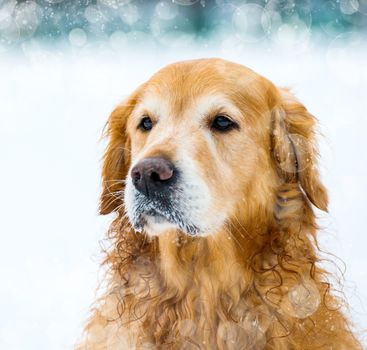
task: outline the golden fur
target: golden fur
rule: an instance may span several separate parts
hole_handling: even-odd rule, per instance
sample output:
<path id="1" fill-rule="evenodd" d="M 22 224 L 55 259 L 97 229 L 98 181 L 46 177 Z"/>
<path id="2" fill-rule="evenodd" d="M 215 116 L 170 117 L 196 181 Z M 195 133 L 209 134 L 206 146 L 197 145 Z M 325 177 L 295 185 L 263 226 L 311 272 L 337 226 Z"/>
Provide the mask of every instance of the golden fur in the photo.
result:
<path id="1" fill-rule="evenodd" d="M 112 245 L 105 258 L 107 288 L 102 297 L 97 301 L 78 349 L 326 349 L 362 349 L 361 345 L 352 332 L 350 324 L 344 315 L 344 301 L 332 294 L 327 273 L 321 268 L 316 236 L 317 228 L 313 206 L 327 212 L 327 193 L 319 178 L 315 137 L 315 119 L 288 90 L 277 88 L 269 81 L 243 66 L 218 59 L 206 59 L 178 63 L 165 67 L 140 87 L 123 103 L 115 109 L 109 119 L 106 131 L 109 141 L 103 164 L 103 191 L 100 204 L 101 214 L 117 213 L 108 233 Z M 226 220 L 215 233 L 204 237 L 192 237 L 173 229 L 156 236 L 135 232 L 125 215 L 123 195 L 124 185 L 132 160 L 163 154 L 176 161 L 183 146 L 199 167 L 201 178 L 207 182 L 212 198 L 209 216 L 226 212 Z M 208 119 L 218 112 L 215 105 L 216 97 L 225 99 L 240 124 L 241 131 L 222 135 L 207 136 L 193 116 L 200 100 L 209 106 Z M 159 111 L 138 111 L 145 99 L 163 101 L 169 114 L 166 125 L 147 136 L 135 130 L 140 113 L 149 113 L 157 120 Z"/>

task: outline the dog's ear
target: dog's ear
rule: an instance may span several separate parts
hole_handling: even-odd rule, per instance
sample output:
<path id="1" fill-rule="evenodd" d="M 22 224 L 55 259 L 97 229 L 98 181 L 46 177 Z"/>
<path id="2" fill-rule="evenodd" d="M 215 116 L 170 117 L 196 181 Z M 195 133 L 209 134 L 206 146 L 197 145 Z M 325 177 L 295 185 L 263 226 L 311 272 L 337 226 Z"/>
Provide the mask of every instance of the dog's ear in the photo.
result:
<path id="1" fill-rule="evenodd" d="M 272 109 L 272 150 L 279 175 L 283 178 L 285 182 L 298 182 L 309 200 L 317 207 L 323 211 L 327 211 L 328 199 L 327 193 L 325 188 L 321 182 L 317 166 L 317 160 L 318 156 L 315 137 L 315 130 L 316 120 L 298 100 L 287 90 L 280 90 L 280 102 Z"/>
<path id="2" fill-rule="evenodd" d="M 108 145 L 103 156 L 102 177 L 102 193 L 100 197 L 99 213 L 103 215 L 108 214 L 115 210 L 123 204 L 123 193 L 125 185 L 125 180 L 130 164 L 130 141 L 126 131 L 127 120 L 135 106 L 137 99 L 137 93 L 136 92 L 115 108 L 111 114 L 106 124 L 104 131 L 104 135 L 108 140 Z"/>

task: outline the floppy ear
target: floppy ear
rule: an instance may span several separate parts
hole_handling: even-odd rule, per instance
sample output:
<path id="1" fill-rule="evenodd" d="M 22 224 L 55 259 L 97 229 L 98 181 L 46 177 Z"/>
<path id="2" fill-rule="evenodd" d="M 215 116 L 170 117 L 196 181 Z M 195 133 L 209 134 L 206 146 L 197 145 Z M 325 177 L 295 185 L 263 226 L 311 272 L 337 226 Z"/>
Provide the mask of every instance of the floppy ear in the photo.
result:
<path id="1" fill-rule="evenodd" d="M 108 214 L 115 210 L 123 204 L 123 192 L 125 185 L 125 181 L 130 163 L 130 141 L 126 132 L 126 125 L 128 117 L 131 113 L 136 103 L 136 93 L 124 102 L 116 107 L 111 114 L 105 127 L 104 134 L 108 139 L 108 145 L 103 157 L 102 176 L 102 193 L 100 197 L 99 213 L 103 215 Z"/>
<path id="2" fill-rule="evenodd" d="M 321 182 L 317 166 L 317 160 L 318 156 L 315 137 L 315 128 L 316 120 L 298 100 L 287 90 L 281 90 L 281 100 L 272 112 L 273 133 L 272 134 L 272 149 L 279 175 L 287 182 L 291 183 L 298 182 L 300 186 L 303 190 L 310 202 L 323 211 L 327 211 L 328 199 L 327 193 L 325 188 Z"/>

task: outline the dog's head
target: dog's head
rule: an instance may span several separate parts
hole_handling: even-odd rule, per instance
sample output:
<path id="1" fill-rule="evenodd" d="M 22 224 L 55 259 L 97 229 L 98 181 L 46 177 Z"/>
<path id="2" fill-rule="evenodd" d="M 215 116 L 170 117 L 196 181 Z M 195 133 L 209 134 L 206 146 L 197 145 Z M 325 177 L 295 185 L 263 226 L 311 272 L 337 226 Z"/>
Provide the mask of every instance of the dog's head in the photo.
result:
<path id="1" fill-rule="evenodd" d="M 123 103 L 114 110 L 108 122 L 107 129 L 109 144 L 104 157 L 103 172 L 103 191 L 100 204 L 100 213 L 105 214 L 115 210 L 125 210 L 132 225 L 138 230 L 143 230 L 153 236 L 167 230 L 177 229 L 190 235 L 204 236 L 216 233 L 232 220 L 239 220 L 244 211 L 253 212 L 274 204 L 274 190 L 281 184 L 287 182 L 298 183 L 305 196 L 318 208 L 326 211 L 327 199 L 325 190 L 320 182 L 316 166 L 316 155 L 314 147 L 314 119 L 300 103 L 287 91 L 276 88 L 272 83 L 244 66 L 218 59 L 207 59 L 181 62 L 165 67 L 140 87 Z"/>

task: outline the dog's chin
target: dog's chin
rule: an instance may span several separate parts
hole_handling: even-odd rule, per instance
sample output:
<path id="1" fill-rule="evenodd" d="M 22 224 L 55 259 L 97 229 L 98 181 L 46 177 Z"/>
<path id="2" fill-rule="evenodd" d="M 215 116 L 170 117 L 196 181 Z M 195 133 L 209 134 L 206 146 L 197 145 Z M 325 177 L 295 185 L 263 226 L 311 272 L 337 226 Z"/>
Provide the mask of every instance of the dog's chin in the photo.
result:
<path id="1" fill-rule="evenodd" d="M 135 214 L 131 221 L 135 230 L 146 233 L 150 236 L 158 236 L 163 234 L 168 231 L 177 230 L 181 232 L 190 236 L 196 236 L 200 235 L 200 231 L 198 227 L 183 220 L 181 218 L 178 214 L 176 215 L 167 216 L 160 212 L 154 209 L 149 209 L 146 211 L 144 211 L 137 215 Z"/>
<path id="2" fill-rule="evenodd" d="M 168 221 L 164 216 L 157 214 L 152 215 L 148 214 L 143 214 L 142 213 L 140 222 L 141 220 L 140 226 L 148 235 L 153 236 L 158 236 L 163 234 L 168 231 L 175 230 L 173 229 L 178 229 L 178 226 Z"/>

